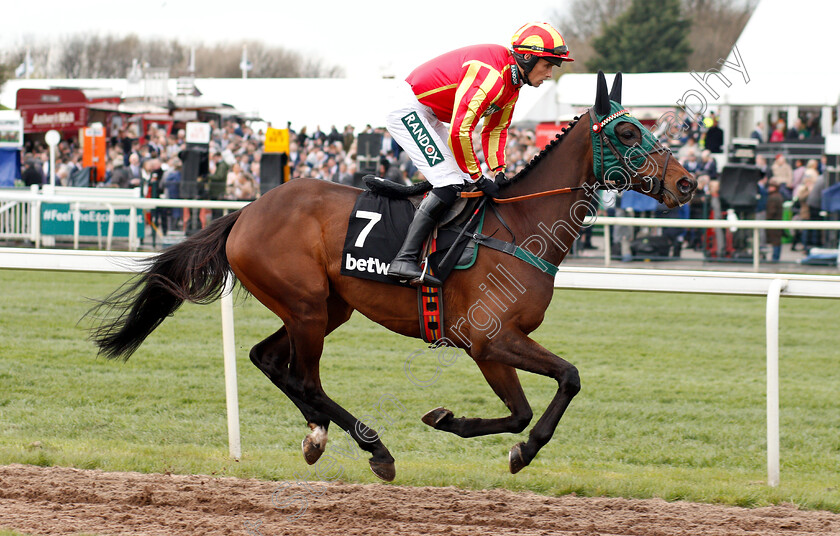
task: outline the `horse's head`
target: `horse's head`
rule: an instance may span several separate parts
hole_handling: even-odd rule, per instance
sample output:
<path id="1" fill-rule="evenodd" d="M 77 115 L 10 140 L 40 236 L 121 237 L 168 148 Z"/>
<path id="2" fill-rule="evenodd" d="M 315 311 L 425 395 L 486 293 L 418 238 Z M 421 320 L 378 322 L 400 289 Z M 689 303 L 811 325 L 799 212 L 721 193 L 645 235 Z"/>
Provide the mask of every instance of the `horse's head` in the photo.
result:
<path id="1" fill-rule="evenodd" d="M 672 155 L 669 149 L 661 145 L 650 132 L 621 105 L 621 72 L 617 73 L 609 92 L 604 74 L 599 71 L 596 103 L 589 111 L 591 136 L 593 152 L 593 168 L 596 179 L 602 187 L 623 190 L 632 189 L 654 198 L 672 208 L 687 203 L 691 198 L 697 186 L 696 180 Z"/>

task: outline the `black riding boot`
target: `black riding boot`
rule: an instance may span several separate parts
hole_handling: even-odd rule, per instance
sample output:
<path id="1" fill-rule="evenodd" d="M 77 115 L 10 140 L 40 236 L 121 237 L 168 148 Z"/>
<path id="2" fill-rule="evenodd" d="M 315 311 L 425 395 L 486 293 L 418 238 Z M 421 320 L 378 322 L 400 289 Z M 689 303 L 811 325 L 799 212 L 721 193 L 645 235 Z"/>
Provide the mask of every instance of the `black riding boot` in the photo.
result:
<path id="1" fill-rule="evenodd" d="M 434 287 L 442 287 L 442 282 L 427 273 L 421 282 L 419 278 L 422 274 L 418 261 L 418 257 L 423 243 L 439 220 L 454 203 L 460 187 L 456 185 L 433 189 L 424 199 L 418 208 L 410 225 L 404 242 L 400 250 L 390 264 L 387 275 L 402 281 L 408 281 L 413 285 L 421 284 Z"/>

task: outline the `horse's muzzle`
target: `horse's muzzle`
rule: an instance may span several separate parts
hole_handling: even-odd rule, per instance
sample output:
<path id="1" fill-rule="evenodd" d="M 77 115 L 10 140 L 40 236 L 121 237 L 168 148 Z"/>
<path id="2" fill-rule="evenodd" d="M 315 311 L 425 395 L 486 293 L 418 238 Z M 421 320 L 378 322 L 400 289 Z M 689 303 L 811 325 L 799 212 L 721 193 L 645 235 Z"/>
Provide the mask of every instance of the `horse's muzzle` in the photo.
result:
<path id="1" fill-rule="evenodd" d="M 681 195 L 687 195 L 691 193 L 696 189 L 697 185 L 697 181 L 689 176 L 684 176 L 677 181 L 677 186 L 678 190 Z"/>
<path id="2" fill-rule="evenodd" d="M 692 176 L 684 176 L 676 181 L 676 186 L 680 204 L 683 204 L 687 202 L 692 198 L 693 194 L 697 187 L 698 183 Z"/>

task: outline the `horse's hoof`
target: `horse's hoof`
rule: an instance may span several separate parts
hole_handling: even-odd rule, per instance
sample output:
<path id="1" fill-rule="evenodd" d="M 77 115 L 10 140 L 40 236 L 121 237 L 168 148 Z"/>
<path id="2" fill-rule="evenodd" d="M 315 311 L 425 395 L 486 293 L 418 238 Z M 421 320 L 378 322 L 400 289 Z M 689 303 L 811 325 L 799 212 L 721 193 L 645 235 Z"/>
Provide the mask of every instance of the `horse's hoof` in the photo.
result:
<path id="1" fill-rule="evenodd" d="M 390 482 L 394 480 L 395 476 L 395 466 L 394 462 L 382 462 L 371 460 L 368 462 L 373 473 L 379 478 L 385 481 Z"/>
<path id="2" fill-rule="evenodd" d="M 327 436 L 323 428 L 317 426 L 313 431 L 304 438 L 301 445 L 305 461 L 310 465 L 314 465 L 325 451 Z"/>
<path id="3" fill-rule="evenodd" d="M 431 410 L 421 417 L 422 422 L 433 428 L 437 429 L 442 421 L 453 418 L 454 414 L 449 410 L 439 406 L 438 408 Z"/>
<path id="4" fill-rule="evenodd" d="M 522 449 L 526 444 L 521 442 L 512 447 L 509 453 L 509 466 L 511 474 L 515 474 L 528 465 L 522 454 Z"/>

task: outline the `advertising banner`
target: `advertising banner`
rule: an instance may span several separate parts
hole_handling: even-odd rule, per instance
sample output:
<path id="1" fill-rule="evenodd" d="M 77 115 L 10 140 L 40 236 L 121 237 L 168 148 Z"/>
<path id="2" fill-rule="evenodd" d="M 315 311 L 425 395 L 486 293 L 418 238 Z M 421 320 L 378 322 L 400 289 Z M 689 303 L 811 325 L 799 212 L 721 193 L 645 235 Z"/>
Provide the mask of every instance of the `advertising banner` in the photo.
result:
<path id="1" fill-rule="evenodd" d="M 72 236 L 74 232 L 74 214 L 69 203 L 44 203 L 41 207 L 41 231 L 42 235 L 63 236 Z M 105 209 L 82 209 L 80 213 L 79 236 L 107 236 L 108 230 L 109 211 Z M 113 237 L 129 237 L 129 209 L 115 209 Z M 141 211 L 137 211 L 137 238 L 144 238 L 144 222 Z"/>
<path id="2" fill-rule="evenodd" d="M 68 131 L 76 130 L 85 127 L 87 123 L 87 99 L 81 90 L 71 89 L 34 89 L 20 88 L 17 93 L 17 108 L 20 112 L 24 122 L 24 129 L 25 133 L 45 132 L 49 130 Z"/>
<path id="3" fill-rule="evenodd" d="M 205 122 L 186 122 L 186 142 L 189 144 L 209 144 L 212 135 L 210 124 Z"/>
<path id="4" fill-rule="evenodd" d="M 23 121 L 20 113 L 15 110 L 4 110 L 0 112 L 0 148 L 13 148 L 18 149 L 23 146 Z"/>
<path id="5" fill-rule="evenodd" d="M 264 147 L 264 153 L 289 153 L 289 129 L 280 129 L 268 128 L 266 132 Z"/>
<path id="6" fill-rule="evenodd" d="M 106 174 L 106 138 L 104 129 L 101 124 L 97 123 L 89 127 L 82 129 L 83 165 L 86 168 L 92 167 L 96 168 L 96 182 L 104 182 Z"/>

